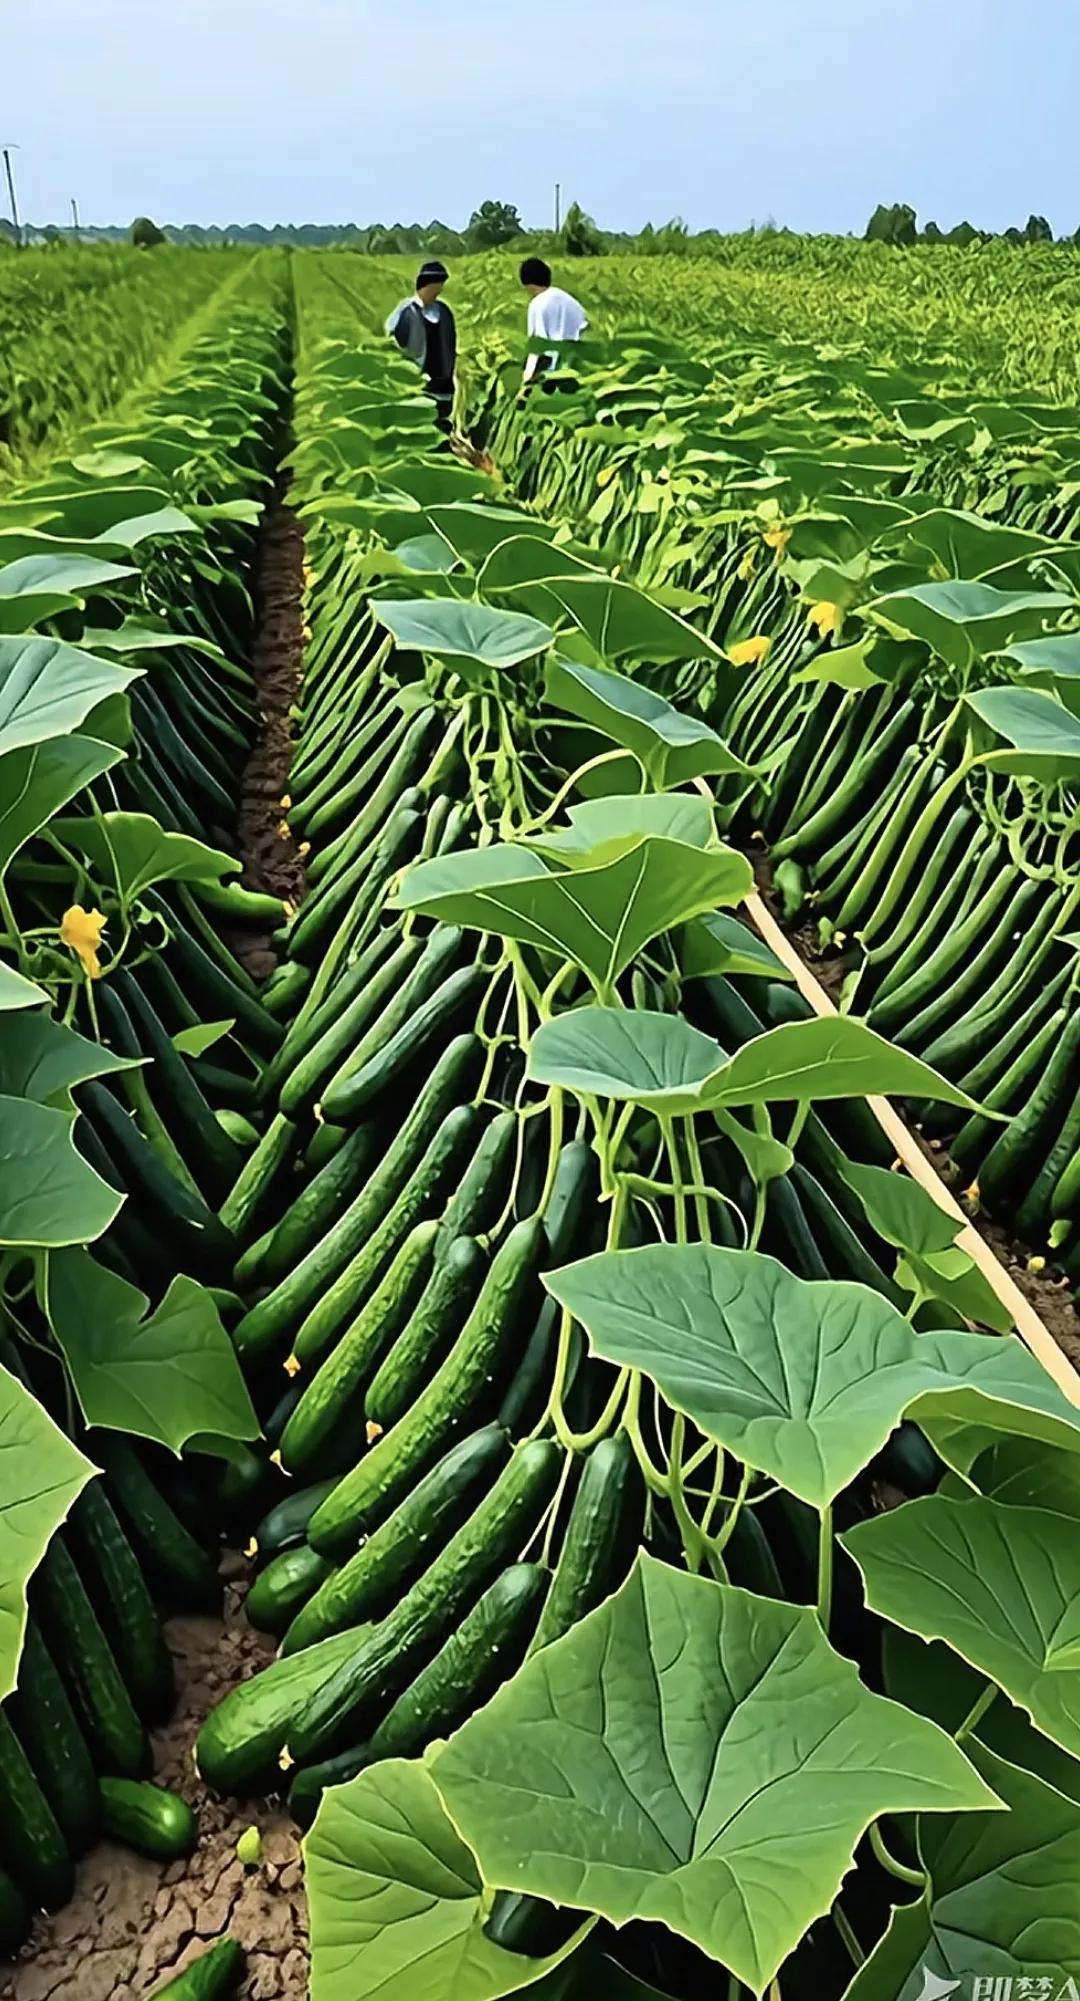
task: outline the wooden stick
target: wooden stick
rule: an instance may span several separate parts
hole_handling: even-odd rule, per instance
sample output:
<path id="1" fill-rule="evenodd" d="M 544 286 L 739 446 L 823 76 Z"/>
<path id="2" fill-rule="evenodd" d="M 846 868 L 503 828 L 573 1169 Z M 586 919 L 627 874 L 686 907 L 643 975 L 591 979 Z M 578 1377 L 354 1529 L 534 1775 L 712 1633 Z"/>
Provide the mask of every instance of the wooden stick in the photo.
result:
<path id="1" fill-rule="evenodd" d="M 970 1256 L 1002 1304 L 1026 1345 L 1071 1403 L 1080 1408 L 1080 1377 L 1030 1302 L 966 1216 L 888 1100 L 877 1095 L 866 1100 L 901 1161 L 911 1175 L 949 1217 L 963 1225 L 954 1241 Z M 746 898 L 746 907 L 765 942 L 791 973 L 799 989 L 819 1017 L 835 1017 L 839 1011 L 791 944 L 757 892 Z"/>

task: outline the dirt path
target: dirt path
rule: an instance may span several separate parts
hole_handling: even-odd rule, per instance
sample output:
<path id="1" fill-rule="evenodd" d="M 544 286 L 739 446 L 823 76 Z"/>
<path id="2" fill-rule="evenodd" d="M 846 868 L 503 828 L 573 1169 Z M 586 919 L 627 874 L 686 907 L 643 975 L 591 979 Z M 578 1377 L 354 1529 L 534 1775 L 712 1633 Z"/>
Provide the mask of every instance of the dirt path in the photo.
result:
<path id="1" fill-rule="evenodd" d="M 169 1864 L 153 1862 L 108 1843 L 97 1845 L 81 1862 L 74 1899 L 53 1917 L 40 1920 L 16 1965 L 0 1966 L 0 1995 L 11 2001 L 141 2001 L 216 1938 L 229 1932 L 248 1952 L 248 1975 L 240 1991 L 243 2001 L 307 2001 L 306 1918 L 299 1847 L 295 1827 L 281 1806 L 263 1801 L 217 1801 L 195 1775 L 191 1752 L 195 1734 L 205 1715 L 226 1689 L 253 1674 L 273 1651 L 248 1625 L 241 1610 L 243 1585 L 226 1585 L 224 1618 L 188 1617 L 171 1620 L 164 1629 L 176 1662 L 179 1698 L 173 1718 L 154 1736 L 155 1778 L 187 1797 L 199 1817 L 200 1840 L 190 1860 Z M 264 1861 L 258 1869 L 245 1870 L 234 1855 L 238 1837 L 253 1823 L 263 1833 Z M 247 1571 L 242 1559 L 227 1558 L 226 1570 Z"/>

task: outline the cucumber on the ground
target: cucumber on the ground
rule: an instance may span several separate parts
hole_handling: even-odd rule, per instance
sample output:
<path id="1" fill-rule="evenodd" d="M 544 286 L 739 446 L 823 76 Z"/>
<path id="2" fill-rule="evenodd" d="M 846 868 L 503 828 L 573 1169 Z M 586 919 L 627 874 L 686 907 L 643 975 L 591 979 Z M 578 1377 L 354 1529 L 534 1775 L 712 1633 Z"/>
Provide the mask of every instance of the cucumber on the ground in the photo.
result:
<path id="1" fill-rule="evenodd" d="M 371 1735 L 368 1748 L 371 1759 L 417 1756 L 436 1738 L 448 1735 L 488 1700 L 521 1664 L 549 1583 L 549 1573 L 539 1564 L 522 1562 L 511 1565 L 497 1577 L 407 1689 L 403 1691 Z"/>
<path id="2" fill-rule="evenodd" d="M 74 1874 L 70 1853 L 53 1812 L 5 1711 L 0 1709 L 0 1858 L 15 1882 L 34 1905 L 53 1912 L 69 1900 L 74 1888 Z"/>
<path id="3" fill-rule="evenodd" d="M 50 1651 L 64 1678 L 73 1706 L 99 1769 L 128 1777 L 141 1777 L 150 1767 L 150 1747 L 140 1719 L 70 1552 L 60 1537 L 55 1535 L 35 1575 L 36 1606 Z"/>
<path id="4" fill-rule="evenodd" d="M 552 1584 L 537 1626 L 532 1651 L 554 1642 L 618 1587 L 622 1579 L 619 1573 L 620 1557 L 628 1554 L 627 1521 L 631 1499 L 642 1492 L 636 1459 L 626 1432 L 600 1440 L 586 1458 L 575 1494 Z"/>
<path id="5" fill-rule="evenodd" d="M 333 1634 L 301 1652 L 277 1660 L 250 1679 L 234 1687 L 210 1713 L 199 1732 L 195 1748 L 197 1769 L 206 1783 L 221 1793 L 253 1791 L 280 1782 L 279 1756 L 288 1739 L 293 1722 L 307 1696 L 328 1681 L 340 1665 L 357 1651 L 357 1636 L 353 1631 Z"/>
<path id="6" fill-rule="evenodd" d="M 27 1897 L 7 1869 L 0 1867 L 0 1954 L 12 1958 L 28 1936 L 32 1922 L 32 1911 Z"/>
<path id="7" fill-rule="evenodd" d="M 131 1443 L 116 1435 L 103 1433 L 95 1439 L 95 1455 L 107 1475 L 110 1488 L 137 1549 L 145 1555 L 152 1577 L 181 1609 L 211 1609 L 220 1601 L 221 1587 L 215 1562 L 178 1518 L 146 1470 Z"/>
<path id="8" fill-rule="evenodd" d="M 409 1411 L 342 1480 L 313 1516 L 307 1533 L 314 1546 L 329 1555 L 346 1548 L 362 1529 L 374 1527 L 453 1441 L 454 1435 L 482 1414 L 481 1407 L 502 1380 L 511 1351 L 516 1347 L 522 1318 L 528 1314 L 548 1242 L 542 1221 L 534 1217 L 516 1225 L 495 1255 L 477 1299 L 455 1344 Z"/>
<path id="9" fill-rule="evenodd" d="M 333 1573 L 333 1566 L 305 1542 L 280 1552 L 261 1570 L 251 1586 L 245 1601 L 245 1613 L 250 1623 L 258 1630 L 276 1634 L 282 1634 L 314 1593 Z"/>
<path id="10" fill-rule="evenodd" d="M 288 1810 L 303 1831 L 310 1829 L 324 1793 L 329 1787 L 344 1784 L 359 1774 L 370 1762 L 365 1744 L 337 1754 L 331 1758 L 300 1768 L 296 1773 L 288 1793 Z"/>
<path id="11" fill-rule="evenodd" d="M 100 1799 L 97 1775 L 66 1687 L 35 1620 L 28 1616 L 19 1666 L 19 1685 L 10 1703 L 10 1719 L 68 1846 L 76 1856 L 88 1846 L 96 1831 L 100 1816 Z"/>
<path id="12" fill-rule="evenodd" d="M 94 1480 L 83 1491 L 71 1512 L 70 1527 L 83 1567 L 83 1574 L 104 1626 L 119 1667 L 137 1709 L 149 1721 L 158 1721 L 169 1711 L 176 1691 L 172 1659 L 165 1643 L 158 1615 L 140 1565 L 101 1480 Z"/>
<path id="13" fill-rule="evenodd" d="M 210 1945 L 179 1974 L 165 1984 L 154 1989 L 149 2001 L 224 2001 L 235 1993 L 245 1972 L 246 1957 L 243 1949 L 235 1940 L 225 1937 Z"/>
<path id="14" fill-rule="evenodd" d="M 191 1854 L 197 1841 L 197 1823 L 191 1807 L 178 1795 L 149 1782 L 103 1777 L 101 1781 L 102 1829 L 108 1837 L 144 1855 L 170 1861 Z"/>
<path id="15" fill-rule="evenodd" d="M 485 1256 L 473 1237 L 457 1237 L 450 1243 L 442 1259 L 436 1263 L 420 1297 L 369 1384 L 364 1399 L 365 1419 L 385 1430 L 403 1415 L 454 1341 L 476 1297 L 486 1265 Z M 444 1224 L 436 1226 L 441 1236 Z"/>
<path id="16" fill-rule="evenodd" d="M 456 1626 L 500 1569 L 520 1550 L 554 1491 L 563 1461 L 563 1451 L 551 1440 L 535 1439 L 517 1448 L 490 1492 L 412 1587 L 376 1627 L 355 1641 L 345 1661 L 301 1702 L 285 1739 L 291 1754 L 302 1761 L 340 1747 L 341 1732 L 347 1730 L 355 1743 L 358 1723 L 373 1707 L 395 1697 Z"/>
<path id="17" fill-rule="evenodd" d="M 327 1635 L 382 1616 L 394 1603 L 402 1588 L 412 1583 L 423 1566 L 463 1522 L 509 1457 L 510 1440 L 498 1425 L 489 1425 L 460 1441 L 423 1477 L 365 1542 L 318 1590 L 296 1617 L 284 1638 L 283 1653 L 295 1653 Z"/>
<path id="18" fill-rule="evenodd" d="M 299 1489 L 294 1488 L 269 1510 L 255 1529 L 253 1538 L 258 1556 L 264 1562 L 304 1541 L 311 1516 L 338 1483 L 335 1479 L 328 1479 Z"/>

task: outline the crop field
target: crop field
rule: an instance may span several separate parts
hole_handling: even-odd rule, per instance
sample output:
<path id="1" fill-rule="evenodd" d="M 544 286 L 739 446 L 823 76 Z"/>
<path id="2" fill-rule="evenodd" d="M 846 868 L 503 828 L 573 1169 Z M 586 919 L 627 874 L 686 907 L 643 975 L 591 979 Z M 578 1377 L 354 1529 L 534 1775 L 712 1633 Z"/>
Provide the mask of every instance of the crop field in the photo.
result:
<path id="1" fill-rule="evenodd" d="M 525 395 L 522 293 L 508 252 L 455 260 L 450 292 L 462 340 L 453 437 L 441 438 L 419 372 L 381 330 L 415 262 L 320 250 L 31 251 L 0 260 L 0 1498 L 0 1991 L 15 2001 L 501 2001 L 941 2001 L 1080 2001 L 1080 364 L 1080 266 L 1071 248 L 917 250 L 779 237 L 732 243 L 730 255 L 583 258 L 566 279 L 590 312 L 588 337 Z"/>

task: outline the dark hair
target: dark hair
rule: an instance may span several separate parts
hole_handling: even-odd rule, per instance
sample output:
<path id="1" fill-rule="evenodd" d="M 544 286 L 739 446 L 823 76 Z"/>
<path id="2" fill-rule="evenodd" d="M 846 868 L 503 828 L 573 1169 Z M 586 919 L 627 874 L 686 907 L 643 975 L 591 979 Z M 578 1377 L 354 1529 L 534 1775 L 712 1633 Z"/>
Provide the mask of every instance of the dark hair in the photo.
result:
<path id="1" fill-rule="evenodd" d="M 449 274 L 444 264 L 438 260 L 430 260 L 421 267 L 416 280 L 416 289 L 433 282 L 448 280 Z"/>
<path id="2" fill-rule="evenodd" d="M 534 284 L 543 287 L 549 286 L 552 278 L 551 267 L 539 257 L 528 257 L 520 265 L 520 282 L 524 285 Z"/>

